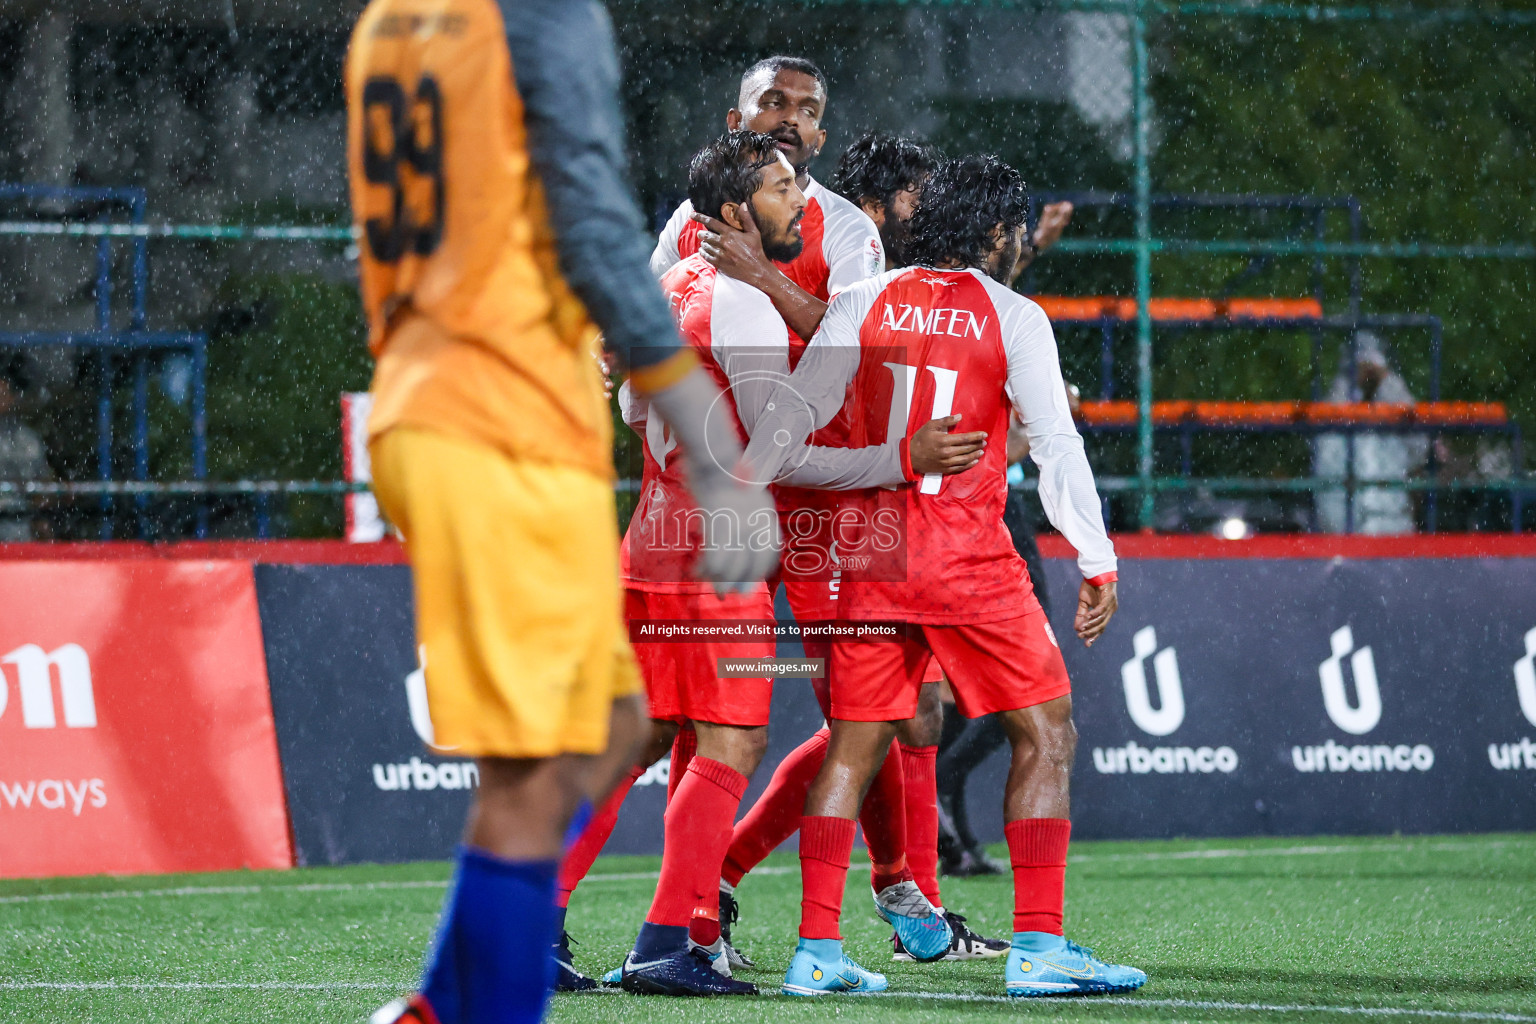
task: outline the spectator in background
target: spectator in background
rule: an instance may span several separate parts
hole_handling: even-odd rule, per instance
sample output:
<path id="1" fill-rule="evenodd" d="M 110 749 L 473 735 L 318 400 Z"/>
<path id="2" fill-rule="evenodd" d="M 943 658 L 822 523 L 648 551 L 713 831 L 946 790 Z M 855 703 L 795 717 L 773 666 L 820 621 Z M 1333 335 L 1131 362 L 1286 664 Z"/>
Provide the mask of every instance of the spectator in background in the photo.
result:
<path id="1" fill-rule="evenodd" d="M 1426 437 L 1363 429 L 1354 433 L 1352 459 L 1349 436 L 1342 433 L 1319 434 L 1314 443 L 1314 474 L 1323 480 L 1347 480 L 1352 465 L 1354 479 L 1361 484 L 1376 481 L 1404 481 L 1422 466 L 1429 450 Z M 1347 346 L 1342 353 L 1340 366 L 1325 401 L 1336 403 L 1412 404 L 1414 398 L 1400 375 L 1391 367 L 1379 336 L 1362 330 L 1357 336 L 1353 376 L 1350 371 L 1350 354 Z M 1353 532 L 1380 535 L 1413 533 L 1415 529 L 1411 496 L 1404 488 L 1356 487 L 1353 499 Z M 1349 518 L 1346 487 L 1321 488 L 1317 493 L 1316 504 L 1319 530 L 1332 533 L 1345 533 Z"/>
<path id="2" fill-rule="evenodd" d="M 0 355 L 0 481 L 49 480 L 53 475 L 46 457 L 46 450 L 41 436 L 21 420 L 18 413 L 23 395 L 30 383 L 24 355 L 18 351 Z M 40 531 L 34 529 L 34 513 L 31 500 L 23 495 L 0 495 L 0 542 L 31 541 Z"/>

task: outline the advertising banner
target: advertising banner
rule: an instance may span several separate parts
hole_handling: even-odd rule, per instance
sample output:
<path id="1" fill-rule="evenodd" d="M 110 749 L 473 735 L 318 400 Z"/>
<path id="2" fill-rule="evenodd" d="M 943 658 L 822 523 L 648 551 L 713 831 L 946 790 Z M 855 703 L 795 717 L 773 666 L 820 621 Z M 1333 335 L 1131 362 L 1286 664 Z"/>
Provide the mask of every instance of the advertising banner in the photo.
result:
<path id="1" fill-rule="evenodd" d="M 1055 558 L 1046 565 L 1058 613 L 1054 624 L 1071 673 L 1079 738 L 1073 785 L 1074 834 L 1084 838 L 1464 831 L 1536 829 L 1536 562 L 1528 558 L 1192 558 L 1126 558 L 1121 565 L 1121 610 L 1103 639 L 1088 650 L 1072 636 L 1070 616 L 1077 580 L 1074 564 Z M 298 861 L 309 864 L 439 858 L 450 854 L 478 779 L 471 761 L 431 747 L 421 662 L 413 637 L 409 572 L 404 566 L 256 566 L 267 657 Z M 807 681 L 787 678 L 776 683 L 769 753 L 753 780 L 747 803 L 765 786 L 776 762 L 822 723 Z M 663 760 L 633 789 L 608 850 L 614 854 L 659 852 L 667 765 Z M 972 776 L 968 799 L 972 824 L 985 841 L 999 841 L 1007 753 L 1000 751 Z M 780 643 L 779 657 L 799 655 L 797 644 Z"/>
<path id="2" fill-rule="evenodd" d="M 289 867 L 292 863 L 251 568 L 243 562 L 153 560 L 100 562 L 0 561 L 0 877 L 170 872 Z"/>
<path id="3" fill-rule="evenodd" d="M 450 856 L 459 838 L 478 777 L 473 761 L 434 747 L 420 654 L 415 645 L 410 574 L 406 566 L 256 566 L 273 705 L 287 786 L 297 863 L 303 865 L 438 859 Z M 659 853 L 668 768 L 664 759 L 642 778 L 627 802 L 608 850 L 614 853 Z M 780 685 L 774 708 L 773 743 L 748 799 L 766 784 L 771 765 L 822 724 L 807 682 L 793 679 Z"/>
<path id="4" fill-rule="evenodd" d="M 305 865 L 438 859 L 451 856 L 479 777 L 472 761 L 430 748 L 431 724 L 426 708 L 425 685 L 415 639 L 410 571 L 406 566 L 260 565 L 255 568 L 275 720 L 287 787 L 297 864 Z"/>
<path id="5" fill-rule="evenodd" d="M 1378 559 L 1281 559 L 1135 559 L 1121 562 L 1121 610 L 1104 637 L 1089 650 L 1072 637 L 1068 600 L 1078 584 L 1072 563 L 1053 560 L 1047 569 L 1060 612 L 1055 624 L 1072 678 L 1079 739 L 1073 782 L 1074 834 L 1084 838 L 1520 830 L 1536 826 L 1536 561 L 1516 558 Z M 1001 837 L 1000 799 L 1007 759 L 999 754 L 973 776 L 969 805 L 980 833 L 990 841 Z"/>

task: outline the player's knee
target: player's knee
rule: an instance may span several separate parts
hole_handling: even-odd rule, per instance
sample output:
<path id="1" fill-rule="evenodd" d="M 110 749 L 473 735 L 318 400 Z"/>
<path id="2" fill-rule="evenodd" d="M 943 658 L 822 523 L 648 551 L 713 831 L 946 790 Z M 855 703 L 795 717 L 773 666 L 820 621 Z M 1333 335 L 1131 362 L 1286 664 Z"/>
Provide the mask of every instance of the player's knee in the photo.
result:
<path id="1" fill-rule="evenodd" d="M 609 723 L 609 742 L 608 747 L 611 756 L 616 756 L 623 760 L 631 759 L 639 753 L 638 748 L 645 741 L 646 710 L 644 699 L 636 695 L 616 698 L 611 705 Z"/>
<path id="2" fill-rule="evenodd" d="M 768 734 L 767 727 L 748 730 L 742 739 L 741 750 L 743 760 L 749 763 L 753 772 L 766 755 L 768 744 Z M 751 774 L 751 770 L 743 774 Z"/>
<path id="3" fill-rule="evenodd" d="M 1042 752 L 1055 766 L 1064 771 L 1069 771 L 1074 760 L 1077 742 L 1077 731 L 1072 720 L 1069 716 L 1058 723 L 1053 723 L 1042 738 Z"/>
<path id="4" fill-rule="evenodd" d="M 668 754 L 680 730 L 679 723 L 668 720 L 654 719 L 649 721 L 649 730 L 638 750 L 637 763 L 645 766 L 649 766 Z"/>
<path id="5" fill-rule="evenodd" d="M 898 739 L 907 746 L 916 747 L 938 746 L 943 730 L 943 707 L 938 684 L 926 684 L 921 688 L 916 715 L 898 729 Z"/>
<path id="6" fill-rule="evenodd" d="M 1077 733 L 1073 720 L 1070 695 L 1024 711 L 1028 716 L 1027 730 L 1031 735 L 1041 760 L 1064 770 L 1070 769 L 1076 751 Z"/>

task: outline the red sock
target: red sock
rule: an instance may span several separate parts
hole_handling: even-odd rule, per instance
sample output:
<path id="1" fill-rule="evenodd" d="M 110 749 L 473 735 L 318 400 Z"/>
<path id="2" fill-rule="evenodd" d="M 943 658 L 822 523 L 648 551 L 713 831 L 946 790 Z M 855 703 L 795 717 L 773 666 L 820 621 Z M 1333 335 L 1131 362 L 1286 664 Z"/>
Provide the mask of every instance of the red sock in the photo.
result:
<path id="1" fill-rule="evenodd" d="M 907 856 L 908 839 L 904 789 L 898 745 L 894 740 L 880 769 L 871 783 L 861 808 L 859 817 L 872 865 L 871 884 L 877 892 L 893 884 L 912 879 Z"/>
<path id="2" fill-rule="evenodd" d="M 809 788 L 824 761 L 829 741 L 829 731 L 824 727 L 804 742 L 781 761 L 765 790 L 735 828 L 731 844 L 724 861 L 722 877 L 732 887 L 799 828 Z"/>
<path id="3" fill-rule="evenodd" d="M 697 751 L 697 733 L 691 724 L 684 724 L 677 734 L 671 749 L 667 798 L 669 804 L 673 797 Z"/>
<path id="4" fill-rule="evenodd" d="M 1033 818 L 1007 822 L 1005 830 L 1014 877 L 1015 899 L 1014 932 L 1031 931 L 1062 935 L 1065 873 L 1071 826 L 1069 819 Z"/>
<path id="5" fill-rule="evenodd" d="M 800 937 L 810 939 L 840 939 L 839 921 L 855 830 L 855 822 L 841 818 L 807 815 L 802 818 L 800 829 L 800 855 L 803 892 Z"/>
<path id="6" fill-rule="evenodd" d="M 731 834 L 731 826 L 748 781 L 745 776 L 724 764 L 705 757 L 693 757 L 665 814 L 663 862 L 655 896 L 645 920 L 656 925 L 688 926 L 697 908 L 703 908 L 708 916 L 718 919 L 718 884 L 721 862 Z"/>
<path id="7" fill-rule="evenodd" d="M 939 831 L 935 767 L 937 746 L 913 747 L 899 745 L 904 785 L 906 820 L 907 859 L 917 885 L 936 907 L 942 906 L 938 877 L 938 857 L 937 844 Z"/>
<path id="8" fill-rule="evenodd" d="M 623 801 L 634 784 L 645 772 L 645 766 L 634 766 L 626 778 L 621 780 L 593 817 L 566 854 L 560 868 L 557 884 L 556 902 L 559 907 L 567 906 L 572 892 L 589 871 L 614 829 Z"/>

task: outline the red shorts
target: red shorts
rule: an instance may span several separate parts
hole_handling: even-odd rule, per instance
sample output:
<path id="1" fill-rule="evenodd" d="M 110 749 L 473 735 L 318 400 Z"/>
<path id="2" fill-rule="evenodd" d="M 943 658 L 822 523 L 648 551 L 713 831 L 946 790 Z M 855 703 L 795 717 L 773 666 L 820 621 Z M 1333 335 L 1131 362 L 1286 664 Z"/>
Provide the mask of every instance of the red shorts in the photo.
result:
<path id="1" fill-rule="evenodd" d="M 631 628 L 631 642 L 646 686 L 651 718 L 751 727 L 768 724 L 773 682 L 767 677 L 721 678 L 717 659 L 773 658 L 776 650 L 774 640 L 647 641 L 635 638 Z M 714 620 L 771 623 L 774 618 L 771 595 L 761 591 L 752 594 L 662 593 L 626 589 L 625 608 L 627 620 Z"/>
<path id="2" fill-rule="evenodd" d="M 832 718 L 830 676 L 832 644 L 825 640 L 808 640 L 803 642 L 804 654 L 806 658 L 823 658 L 825 672 L 823 676 L 811 680 L 814 693 L 824 717 L 828 719 Z M 921 676 L 921 683 L 924 685 L 941 682 L 945 677 L 937 659 L 930 654 Z"/>
<path id="3" fill-rule="evenodd" d="M 839 580 L 784 580 L 785 596 L 798 623 L 829 621 L 837 618 L 837 588 Z"/>
<path id="4" fill-rule="evenodd" d="M 841 641 L 832 644 L 829 672 L 832 718 L 853 721 L 902 721 L 916 714 L 919 691 L 930 663 L 935 661 L 948 679 L 961 714 L 970 717 L 1038 705 L 1070 694 L 1070 684 L 1060 651 L 1043 611 L 1038 607 L 1018 618 L 976 625 L 910 625 L 911 636 L 898 642 Z"/>

